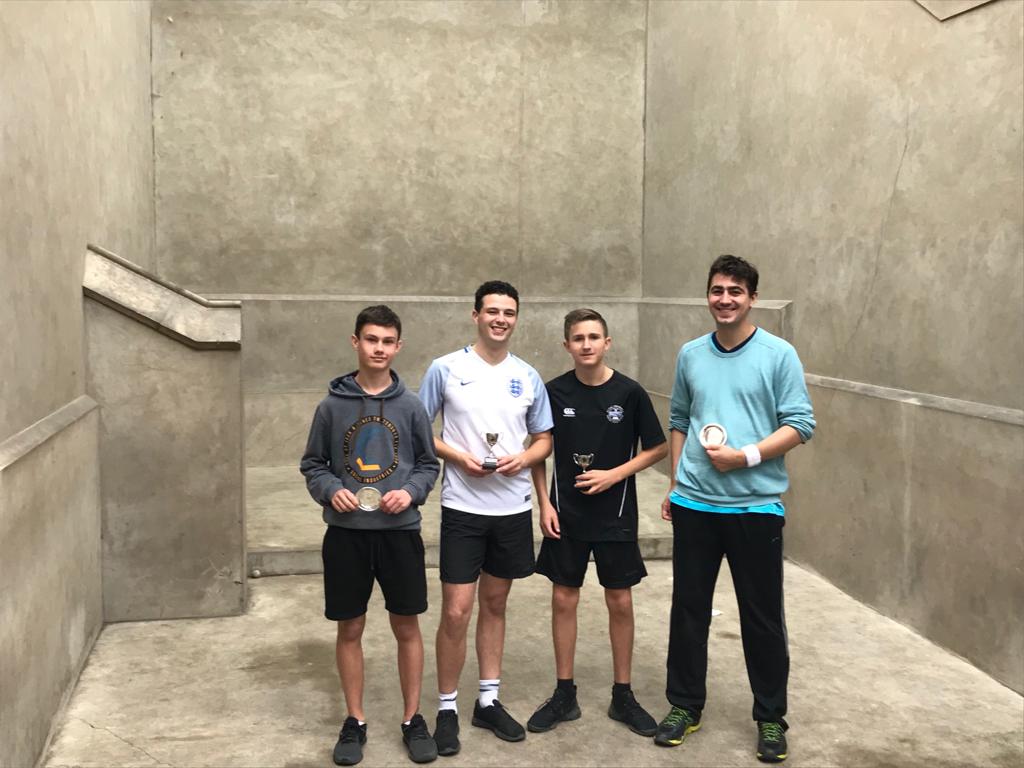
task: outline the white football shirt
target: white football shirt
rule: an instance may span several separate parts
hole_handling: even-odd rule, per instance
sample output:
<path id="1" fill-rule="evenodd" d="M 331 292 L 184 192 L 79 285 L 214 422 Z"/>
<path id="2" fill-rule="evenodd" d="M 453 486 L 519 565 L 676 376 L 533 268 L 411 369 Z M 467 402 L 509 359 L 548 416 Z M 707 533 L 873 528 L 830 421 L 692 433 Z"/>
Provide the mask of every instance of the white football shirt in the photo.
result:
<path id="1" fill-rule="evenodd" d="M 491 365 L 468 346 L 433 361 L 420 385 L 419 394 L 431 421 L 442 413 L 442 441 L 483 460 L 491 451 L 485 439 L 485 433 L 500 433 L 492 452 L 498 457 L 522 452 L 527 436 L 551 430 L 553 423 L 546 389 L 536 369 L 511 353 L 499 364 Z M 509 478 L 494 472 L 483 478 L 470 477 L 459 467 L 445 462 L 440 503 L 447 507 L 469 513 L 497 516 L 521 513 L 531 509 L 531 479 L 529 469 Z"/>

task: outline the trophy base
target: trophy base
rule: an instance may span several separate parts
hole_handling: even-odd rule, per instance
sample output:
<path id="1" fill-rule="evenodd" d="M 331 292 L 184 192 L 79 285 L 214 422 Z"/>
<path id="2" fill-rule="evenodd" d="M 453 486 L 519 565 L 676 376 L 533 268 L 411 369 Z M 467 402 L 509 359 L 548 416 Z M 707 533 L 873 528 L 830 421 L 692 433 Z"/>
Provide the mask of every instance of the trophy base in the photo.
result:
<path id="1" fill-rule="evenodd" d="M 488 471 L 496 471 L 498 463 L 497 458 L 493 457 L 487 457 L 482 460 L 481 465 L 483 470 Z"/>

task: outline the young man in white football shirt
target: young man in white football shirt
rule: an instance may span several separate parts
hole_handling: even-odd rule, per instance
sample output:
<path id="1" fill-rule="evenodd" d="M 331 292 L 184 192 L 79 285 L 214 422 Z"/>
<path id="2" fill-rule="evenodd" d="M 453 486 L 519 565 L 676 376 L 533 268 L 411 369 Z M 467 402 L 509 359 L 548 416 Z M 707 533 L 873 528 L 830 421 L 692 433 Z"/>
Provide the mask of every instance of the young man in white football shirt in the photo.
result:
<path id="1" fill-rule="evenodd" d="M 439 707 L 435 734 L 439 755 L 456 755 L 460 748 L 456 701 L 458 680 L 465 661 L 467 632 L 477 591 L 479 606 L 475 644 L 480 668 L 479 696 L 475 704 L 472 725 L 488 729 L 505 741 L 522 741 L 526 731 L 497 700 L 504 643 L 506 602 L 513 580 L 531 575 L 535 567 L 532 533 L 532 499 L 529 468 L 545 460 L 551 449 L 552 418 L 544 383 L 532 367 L 508 351 L 519 314 L 519 298 L 516 289 L 504 281 L 489 281 L 477 288 L 472 318 L 478 335 L 474 343 L 433 361 L 418 391 L 431 420 L 442 413 L 442 436 L 435 439 L 436 452 L 445 464 L 441 498 L 440 572 L 442 583 L 442 614 L 436 640 Z"/>

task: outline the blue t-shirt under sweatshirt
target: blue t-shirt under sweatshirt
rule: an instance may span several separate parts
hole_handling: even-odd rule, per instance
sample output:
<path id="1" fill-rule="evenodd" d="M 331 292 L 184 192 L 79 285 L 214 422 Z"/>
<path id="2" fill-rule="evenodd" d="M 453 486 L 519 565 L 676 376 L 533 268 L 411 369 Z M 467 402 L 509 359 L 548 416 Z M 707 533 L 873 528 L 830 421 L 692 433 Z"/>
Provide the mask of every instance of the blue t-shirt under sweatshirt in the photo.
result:
<path id="1" fill-rule="evenodd" d="M 713 466 L 697 437 L 705 424 L 718 423 L 726 428 L 728 446 L 735 448 L 760 441 L 784 425 L 794 428 L 804 442 L 810 439 L 816 425 L 800 359 L 792 345 L 762 329 L 757 329 L 744 343 L 730 351 L 722 350 L 711 333 L 684 344 L 678 355 L 670 408 L 670 427 L 688 435 L 676 472 L 676 484 L 670 496 L 673 503 L 702 511 L 725 513 L 762 512 L 782 515 L 785 511 L 779 496 L 788 489 L 788 477 L 782 456 L 764 461 L 756 467 L 720 472 Z"/>

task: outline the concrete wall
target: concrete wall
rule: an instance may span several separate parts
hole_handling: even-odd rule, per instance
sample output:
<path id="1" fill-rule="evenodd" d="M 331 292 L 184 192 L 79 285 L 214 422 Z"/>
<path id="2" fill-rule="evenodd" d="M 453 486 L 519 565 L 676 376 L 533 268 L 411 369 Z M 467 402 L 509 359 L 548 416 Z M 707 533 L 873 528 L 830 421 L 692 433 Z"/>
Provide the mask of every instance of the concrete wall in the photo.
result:
<path id="1" fill-rule="evenodd" d="M 85 245 L 92 241 L 124 254 L 144 266 L 151 264 L 153 232 L 151 111 L 150 106 L 150 21 L 148 4 L 113 2 L 4 2 L 0 4 L 0 66 L 5 84 L 0 93 L 0 207 L 3 217 L 0 238 L 0 328 L 18 328 L 18 333 L 6 333 L 0 349 L 0 370 L 32 372 L 30 376 L 0 376 L 0 441 L 73 400 L 83 389 L 81 285 Z"/>
<path id="2" fill-rule="evenodd" d="M 643 291 L 646 296 L 701 295 L 710 258 L 726 251 L 749 257 L 762 269 L 762 297 L 792 299 L 786 323 L 812 380 L 819 435 L 794 453 L 788 552 L 848 591 L 964 656 L 1018 691 L 1024 690 L 1024 633 L 1018 616 L 1024 588 L 1024 536 L 1021 526 L 1024 397 L 1024 152 L 1022 148 L 1024 4 L 997 1 L 941 23 L 914 2 L 873 3 L 869 14 L 856 2 L 675 3 L 654 1 L 649 16 Z"/>
<path id="3" fill-rule="evenodd" d="M 151 263 L 153 231 L 149 4 L 106 2 L 0 2 L 0 115 L 0 328 L 0 453 L 7 456 L 0 474 L 0 765 L 30 766 L 45 742 L 53 714 L 76 677 L 101 624 L 97 414 L 79 409 L 84 389 L 81 283 L 86 242 L 100 242 L 129 254 L 143 265 Z"/>
<path id="4" fill-rule="evenodd" d="M 301 453 L 313 407 L 326 390 L 326 381 L 355 365 L 347 340 L 357 309 L 388 296 L 405 320 L 407 343 L 397 368 L 415 387 L 431 359 L 472 340 L 469 295 L 487 278 L 513 281 L 526 301 L 545 296 L 638 296 L 640 291 L 646 2 L 185 3 L 160 1 L 154 6 L 153 42 L 158 273 L 208 296 L 246 297 L 244 363 L 248 465 L 292 464 Z M 558 343 L 561 313 L 579 303 L 525 312 L 516 350 L 531 361 L 552 359 L 545 372 L 563 369 Z M 635 369 L 635 307 L 617 328 L 625 363 Z"/>
<path id="5" fill-rule="evenodd" d="M 99 474 L 96 460 L 98 415 L 94 403 L 84 396 L 39 425 L 24 450 L 0 459 L 0 690 L 0 766 L 30 766 L 43 747 L 55 712 L 75 682 L 102 624 L 100 547 Z"/>
<path id="6" fill-rule="evenodd" d="M 240 353 L 236 350 L 194 350 L 104 305 L 90 300 L 86 306 L 89 392 L 101 406 L 100 443 L 102 487 L 104 619 L 110 621 L 232 615 L 243 612 L 245 597 Z"/>
<path id="7" fill-rule="evenodd" d="M 358 311 L 369 304 L 385 301 L 402 317 L 404 345 L 394 366 L 409 386 L 416 389 L 431 360 L 474 341 L 476 327 L 471 323 L 472 297 L 394 297 L 367 296 L 341 298 L 292 297 L 243 299 L 243 384 L 245 392 L 246 466 L 280 466 L 299 463 L 315 407 L 326 394 L 329 380 L 357 367 L 349 340 Z M 640 351 L 637 345 L 638 310 L 635 301 L 583 298 L 523 301 L 513 343 L 513 352 L 537 368 L 545 380 L 569 368 L 571 361 L 561 345 L 563 316 L 576 306 L 592 305 L 607 318 L 614 343 L 608 361 L 628 375 L 637 376 L 640 368 Z"/>
<path id="8" fill-rule="evenodd" d="M 86 263 L 82 289 L 90 299 L 85 306 L 87 389 L 101 407 L 99 440 L 102 508 L 104 619 L 110 621 L 241 614 L 245 604 L 241 370 L 241 311 L 237 302 L 211 302 L 168 284 L 114 254 L 91 247 Z"/>
<path id="9" fill-rule="evenodd" d="M 484 2 L 191 3 L 159 1 L 153 16 L 158 273 L 202 293 L 287 293 L 465 295 L 485 279 L 500 276 L 517 284 L 524 295 L 588 294 L 639 295 L 642 200 L 645 2 Z"/>

